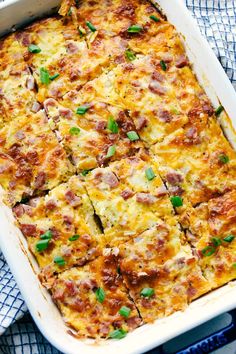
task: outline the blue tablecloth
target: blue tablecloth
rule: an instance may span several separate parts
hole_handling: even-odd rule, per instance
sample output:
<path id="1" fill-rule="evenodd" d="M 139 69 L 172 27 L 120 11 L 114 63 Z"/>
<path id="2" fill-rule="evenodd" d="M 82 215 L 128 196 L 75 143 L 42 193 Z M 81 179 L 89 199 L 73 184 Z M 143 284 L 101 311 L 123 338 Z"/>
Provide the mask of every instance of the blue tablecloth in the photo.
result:
<path id="1" fill-rule="evenodd" d="M 0 251 L 0 346 L 0 354 L 59 354 L 59 352 L 50 345 L 42 336 L 38 331 L 27 311 L 27 308 L 23 300 L 9 268 Z M 186 0 L 186 4 L 197 20 L 202 32 L 207 38 L 210 44 L 234 86 L 236 89 L 236 0 Z"/>

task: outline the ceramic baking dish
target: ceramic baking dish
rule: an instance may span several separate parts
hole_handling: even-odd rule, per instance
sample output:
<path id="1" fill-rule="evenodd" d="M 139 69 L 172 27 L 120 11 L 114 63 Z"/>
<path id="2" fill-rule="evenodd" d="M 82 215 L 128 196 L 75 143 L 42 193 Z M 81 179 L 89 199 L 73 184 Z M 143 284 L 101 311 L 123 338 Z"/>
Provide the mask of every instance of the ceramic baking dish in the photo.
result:
<path id="1" fill-rule="evenodd" d="M 28 251 L 26 241 L 21 232 L 14 224 L 14 219 L 10 209 L 0 202 L 0 246 L 12 271 L 33 318 L 43 335 L 57 348 L 64 353 L 73 354 L 81 353 L 86 354 L 112 354 L 117 353 L 128 354 L 143 353 L 192 328 L 220 314 L 236 307 L 236 280 L 210 293 L 195 301 L 183 312 L 178 312 L 168 317 L 157 321 L 153 324 L 145 325 L 137 329 L 122 340 L 118 341 L 113 340 L 97 342 L 90 340 L 79 340 L 74 337 L 64 323 L 60 314 L 47 291 L 42 287 L 37 277 L 38 267 L 33 257 Z M 158 0 L 155 4 L 162 9 L 170 22 L 174 24 L 185 40 L 187 52 L 200 82 L 205 89 L 213 104 L 216 108 L 221 102 L 232 121 L 229 121 L 223 114 L 220 122 L 225 133 L 232 144 L 236 148 L 236 136 L 234 130 L 236 126 L 236 94 L 223 69 L 206 41 L 201 35 L 199 29 L 181 0 Z M 54 0 L 6 0 L 0 4 L 0 35 L 4 34 L 31 21 L 36 18 L 54 11 L 60 1 Z"/>

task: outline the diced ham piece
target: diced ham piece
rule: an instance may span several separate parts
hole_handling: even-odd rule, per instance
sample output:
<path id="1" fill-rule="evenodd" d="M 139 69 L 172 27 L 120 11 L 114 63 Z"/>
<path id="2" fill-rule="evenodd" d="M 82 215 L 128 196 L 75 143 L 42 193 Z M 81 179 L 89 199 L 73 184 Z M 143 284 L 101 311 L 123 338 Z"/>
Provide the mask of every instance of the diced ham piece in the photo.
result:
<path id="1" fill-rule="evenodd" d="M 16 205 L 13 209 L 14 214 L 18 217 L 22 217 L 23 216 L 25 212 L 24 208 L 22 204 L 17 204 L 19 205 Z"/>
<path id="2" fill-rule="evenodd" d="M 64 288 L 57 287 L 52 296 L 54 300 L 58 300 L 63 301 L 64 299 L 64 294 L 65 292 Z"/>
<path id="3" fill-rule="evenodd" d="M 97 131 L 101 131 L 105 129 L 107 124 L 106 121 L 100 121 L 96 122 L 95 128 Z"/>
<path id="4" fill-rule="evenodd" d="M 173 118 L 173 117 L 170 113 L 169 111 L 162 109 L 161 108 L 158 112 L 159 119 L 164 122 L 167 123 L 171 122 Z"/>
<path id="5" fill-rule="evenodd" d="M 54 210 L 57 206 L 57 204 L 55 200 L 51 199 L 47 201 L 46 206 L 45 204 L 46 209 L 50 210 Z"/>
<path id="6" fill-rule="evenodd" d="M 174 187 L 170 187 L 169 190 L 170 194 L 173 195 L 181 196 L 184 192 L 184 189 L 182 187 L 178 186 L 172 186 Z"/>
<path id="7" fill-rule="evenodd" d="M 136 121 L 136 129 L 139 130 L 140 130 L 147 126 L 148 122 L 148 120 L 144 117 L 143 116 L 139 117 Z"/>
<path id="8" fill-rule="evenodd" d="M 198 132 L 197 128 L 193 126 L 194 127 L 190 127 L 186 132 L 186 136 L 189 140 L 191 142 L 194 144 L 196 144 L 200 143 L 201 140 L 198 134 Z"/>
<path id="9" fill-rule="evenodd" d="M 56 100 L 52 98 L 47 98 L 49 99 L 46 99 L 43 103 L 44 108 L 47 113 L 49 112 L 48 107 L 56 107 L 58 103 L 57 102 Z"/>
<path id="10" fill-rule="evenodd" d="M 25 236 L 32 237 L 36 236 L 36 226 L 32 224 L 21 224 L 20 227 L 21 230 L 24 235 Z"/>
<path id="11" fill-rule="evenodd" d="M 173 61 L 173 56 L 169 53 L 163 53 L 162 56 L 162 60 L 166 63 L 171 63 L 169 62 Z"/>
<path id="12" fill-rule="evenodd" d="M 136 194 L 136 200 L 137 202 L 149 205 L 154 204 L 157 200 L 157 198 L 149 193 L 145 193 L 141 192 Z"/>
<path id="13" fill-rule="evenodd" d="M 118 186 L 119 184 L 119 182 L 115 174 L 111 172 L 107 172 L 102 175 L 102 181 L 107 184 L 112 188 L 114 188 Z"/>
<path id="14" fill-rule="evenodd" d="M 61 250 L 61 255 L 66 257 L 70 257 L 72 255 L 72 251 L 71 247 L 64 245 L 63 245 L 60 250 Z"/>
<path id="15" fill-rule="evenodd" d="M 77 53 L 79 49 L 76 44 L 72 43 L 74 42 L 70 42 L 66 44 L 67 50 L 67 51 L 69 54 L 73 54 Z"/>
<path id="16" fill-rule="evenodd" d="M 41 106 L 40 103 L 39 103 L 36 101 L 35 101 L 32 106 L 31 111 L 35 113 L 36 113 L 40 110 Z"/>
<path id="17" fill-rule="evenodd" d="M 167 89 L 161 85 L 160 84 L 158 81 L 154 80 L 152 80 L 149 85 L 148 88 L 149 86 L 150 91 L 156 94 L 160 95 L 164 95 L 167 91 Z"/>
<path id="18" fill-rule="evenodd" d="M 151 79 L 154 81 L 162 82 L 164 81 L 164 77 L 160 72 L 156 71 L 152 73 Z"/>
<path id="19" fill-rule="evenodd" d="M 130 329 L 134 329 L 136 328 L 140 325 L 141 321 L 141 319 L 140 318 L 136 316 L 137 317 L 131 317 L 127 319 L 127 324 Z"/>
<path id="20" fill-rule="evenodd" d="M 28 162 L 32 165 L 38 165 L 39 161 L 38 155 L 37 151 L 33 151 L 35 150 L 31 151 L 28 151 L 26 155 L 26 158 Z"/>
<path id="21" fill-rule="evenodd" d="M 214 109 L 210 103 L 211 102 L 204 102 L 202 105 L 202 109 L 204 113 L 209 114 L 207 115 L 212 116 L 214 113 Z"/>
<path id="22" fill-rule="evenodd" d="M 15 137 L 19 140 L 21 140 L 25 138 L 25 133 L 21 130 L 17 131 L 17 133 L 15 135 Z"/>
<path id="23" fill-rule="evenodd" d="M 171 172 L 166 174 L 166 179 L 169 184 L 173 185 L 177 185 L 183 182 L 183 178 L 182 175 L 176 172 Z"/>
<path id="24" fill-rule="evenodd" d="M 125 200 L 129 199 L 130 198 L 134 195 L 134 192 L 128 188 L 124 190 L 121 192 L 122 199 L 123 198 Z"/>
<path id="25" fill-rule="evenodd" d="M 45 185 L 46 179 L 46 173 L 42 171 L 40 172 L 39 172 L 35 179 L 35 187 L 36 189 L 40 189 Z"/>
<path id="26" fill-rule="evenodd" d="M 189 64 L 188 58 L 183 54 L 184 55 L 180 55 L 177 59 L 175 63 L 175 65 L 177 68 L 181 68 Z"/>
<path id="27" fill-rule="evenodd" d="M 72 110 L 71 110 L 67 108 L 60 108 L 59 110 L 59 114 L 65 118 L 69 119 L 72 118 Z"/>
<path id="28" fill-rule="evenodd" d="M 156 189 L 155 194 L 155 196 L 160 197 L 166 195 L 168 192 L 165 186 L 164 185 Z"/>
<path id="29" fill-rule="evenodd" d="M 27 78 L 26 82 L 26 86 L 29 90 L 33 90 L 35 87 L 35 81 L 33 76 L 31 75 Z"/>
<path id="30" fill-rule="evenodd" d="M 65 198 L 70 205 L 74 207 L 81 205 L 82 201 L 81 202 L 81 197 L 77 196 L 76 195 L 73 191 L 69 190 L 65 193 Z"/>
<path id="31" fill-rule="evenodd" d="M 37 197 L 30 199 L 28 203 L 31 207 L 35 208 L 39 202 L 40 201 L 40 197 Z"/>

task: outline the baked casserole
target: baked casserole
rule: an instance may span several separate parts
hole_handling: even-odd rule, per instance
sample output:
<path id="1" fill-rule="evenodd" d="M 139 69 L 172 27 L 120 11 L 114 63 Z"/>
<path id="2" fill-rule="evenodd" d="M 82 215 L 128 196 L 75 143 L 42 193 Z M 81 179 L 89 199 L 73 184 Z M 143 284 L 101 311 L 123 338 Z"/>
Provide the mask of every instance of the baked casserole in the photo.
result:
<path id="1" fill-rule="evenodd" d="M 190 302 L 204 294 L 236 278 L 236 154 L 220 127 L 218 117 L 226 114 L 222 106 L 214 108 L 197 80 L 186 54 L 182 38 L 159 10 L 146 0 L 64 0 L 58 15 L 40 20 L 2 39 L 0 45 L 0 182 L 5 191 L 4 202 L 12 208 L 16 221 L 39 265 L 41 282 L 49 291 L 67 323 L 78 337 L 121 339 L 137 327 L 186 308 Z"/>

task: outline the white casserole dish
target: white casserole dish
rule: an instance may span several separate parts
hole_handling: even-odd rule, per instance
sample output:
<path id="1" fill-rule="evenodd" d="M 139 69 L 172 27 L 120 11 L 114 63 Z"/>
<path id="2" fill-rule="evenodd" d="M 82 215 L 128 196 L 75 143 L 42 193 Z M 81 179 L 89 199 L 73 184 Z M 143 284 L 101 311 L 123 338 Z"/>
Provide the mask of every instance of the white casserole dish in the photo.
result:
<path id="1" fill-rule="evenodd" d="M 64 353 L 73 354 L 81 353 L 86 354 L 111 354 L 115 353 L 130 354 L 143 353 L 192 328 L 220 314 L 236 307 L 236 280 L 210 293 L 195 301 L 183 312 L 178 312 L 166 318 L 157 321 L 153 324 L 145 325 L 137 329 L 121 341 L 103 341 L 99 343 L 90 340 L 84 341 L 74 338 L 64 323 L 59 311 L 53 303 L 49 294 L 41 285 L 37 277 L 38 268 L 33 256 L 28 252 L 26 240 L 20 231 L 14 224 L 14 219 L 10 209 L 0 202 L 0 246 L 12 271 L 33 318 L 43 335 L 57 348 Z M 168 19 L 184 37 L 188 54 L 198 77 L 215 107 L 221 102 L 232 121 L 231 123 L 222 114 L 221 123 L 225 133 L 236 149 L 236 136 L 234 130 L 236 126 L 236 94 L 223 69 L 206 41 L 201 35 L 195 22 L 181 0 L 159 0 L 155 2 L 163 11 L 167 15 Z M 59 2 L 58 0 L 7 0 L 0 4 L 0 34 L 4 34 L 14 26 L 19 26 L 26 23 L 43 14 L 49 13 Z"/>

